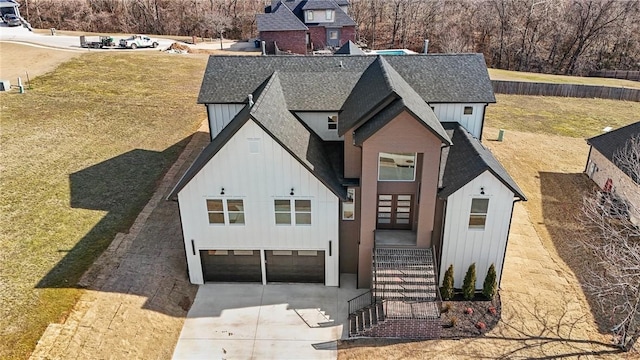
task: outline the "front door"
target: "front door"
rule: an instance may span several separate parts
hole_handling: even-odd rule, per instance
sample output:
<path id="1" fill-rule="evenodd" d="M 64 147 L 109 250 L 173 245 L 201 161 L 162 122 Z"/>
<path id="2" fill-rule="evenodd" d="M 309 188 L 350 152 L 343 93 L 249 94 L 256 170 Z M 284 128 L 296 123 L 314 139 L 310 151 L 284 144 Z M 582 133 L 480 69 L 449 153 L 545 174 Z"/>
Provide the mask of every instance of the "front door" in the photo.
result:
<path id="1" fill-rule="evenodd" d="M 407 194 L 378 194 L 377 211 L 377 229 L 403 229 L 408 230 L 412 229 L 413 209 L 413 195 Z"/>
<path id="2" fill-rule="evenodd" d="M 326 31 L 326 40 L 327 46 L 335 47 L 339 47 L 340 45 L 340 29 L 336 28 L 328 28 Z"/>

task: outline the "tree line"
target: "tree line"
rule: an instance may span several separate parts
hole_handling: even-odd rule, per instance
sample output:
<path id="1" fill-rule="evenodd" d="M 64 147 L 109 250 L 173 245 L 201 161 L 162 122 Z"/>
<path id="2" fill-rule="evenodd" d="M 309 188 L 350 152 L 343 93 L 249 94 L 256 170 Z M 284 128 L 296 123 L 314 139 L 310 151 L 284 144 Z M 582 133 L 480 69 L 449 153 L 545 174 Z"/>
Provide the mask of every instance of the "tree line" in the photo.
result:
<path id="1" fill-rule="evenodd" d="M 361 0 L 351 0 L 350 14 L 358 24 L 357 42 L 370 48 L 406 48 L 421 52 L 424 40 L 429 39 L 429 52 L 449 53 L 454 52 L 479 52 L 484 54 L 488 66 L 503 69 L 560 74 L 584 75 L 591 71 L 603 69 L 640 70 L 640 2 L 619 0 Z M 245 39 L 257 36 L 255 14 L 262 13 L 269 0 L 24 0 L 21 12 L 34 27 L 101 32 L 115 32 L 216 37 L 222 30 L 226 38 Z"/>

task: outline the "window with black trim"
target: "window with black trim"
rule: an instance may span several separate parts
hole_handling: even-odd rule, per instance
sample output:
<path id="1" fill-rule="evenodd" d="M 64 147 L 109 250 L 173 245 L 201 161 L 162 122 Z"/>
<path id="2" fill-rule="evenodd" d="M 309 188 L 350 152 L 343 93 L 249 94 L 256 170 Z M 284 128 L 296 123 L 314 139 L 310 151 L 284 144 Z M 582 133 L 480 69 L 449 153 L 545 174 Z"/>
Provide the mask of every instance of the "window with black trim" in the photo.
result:
<path id="1" fill-rule="evenodd" d="M 464 109 L 464 115 L 472 115 L 473 113 L 473 107 L 469 106 L 465 106 Z"/>
<path id="2" fill-rule="evenodd" d="M 489 199 L 485 199 L 473 198 L 472 201 L 469 222 L 469 229 L 478 229 L 482 230 L 485 229 L 486 221 L 487 214 L 488 210 Z"/>
<path id="3" fill-rule="evenodd" d="M 207 199 L 206 201 L 209 224 L 218 225 L 245 225 L 244 204 L 243 199 Z"/>
<path id="4" fill-rule="evenodd" d="M 338 117 L 337 115 L 333 115 L 328 117 L 328 129 L 331 130 L 335 130 L 337 129 L 338 121 Z"/>
<path id="5" fill-rule="evenodd" d="M 391 153 L 381 152 L 379 154 L 378 181 L 415 181 L 415 173 L 416 153 Z"/>

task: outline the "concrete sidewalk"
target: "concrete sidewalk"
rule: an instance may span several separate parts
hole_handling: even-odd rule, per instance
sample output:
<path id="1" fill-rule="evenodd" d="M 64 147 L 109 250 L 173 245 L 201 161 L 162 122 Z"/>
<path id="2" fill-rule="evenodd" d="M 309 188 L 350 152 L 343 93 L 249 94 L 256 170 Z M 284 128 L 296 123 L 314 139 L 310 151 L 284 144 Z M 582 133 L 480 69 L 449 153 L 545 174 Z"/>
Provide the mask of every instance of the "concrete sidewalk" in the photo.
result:
<path id="1" fill-rule="evenodd" d="M 201 285 L 191 309 L 188 314 L 173 356 L 173 360 L 208 359 L 335 359 L 337 355 L 336 340 L 347 337 L 348 300 L 365 292 L 367 289 L 355 289 L 356 280 L 355 275 L 341 275 L 341 288 L 329 287 L 319 284 L 209 284 Z"/>

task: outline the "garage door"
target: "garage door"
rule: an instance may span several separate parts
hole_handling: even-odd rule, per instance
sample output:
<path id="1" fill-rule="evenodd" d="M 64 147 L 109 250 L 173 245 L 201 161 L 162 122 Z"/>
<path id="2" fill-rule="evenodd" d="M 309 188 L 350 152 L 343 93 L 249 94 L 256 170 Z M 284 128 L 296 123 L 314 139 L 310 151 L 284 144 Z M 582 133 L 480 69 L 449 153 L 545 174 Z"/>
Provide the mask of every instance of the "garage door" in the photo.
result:
<path id="1" fill-rule="evenodd" d="M 260 259 L 260 254 L 259 250 L 243 250 L 239 251 L 225 250 L 206 250 L 200 252 L 202 262 L 204 281 L 231 282 L 262 282 Z"/>
<path id="2" fill-rule="evenodd" d="M 317 283 L 324 283 L 325 265 L 325 255 L 324 251 L 293 251 L 265 251 L 267 280 L 269 282 L 294 282 Z"/>

